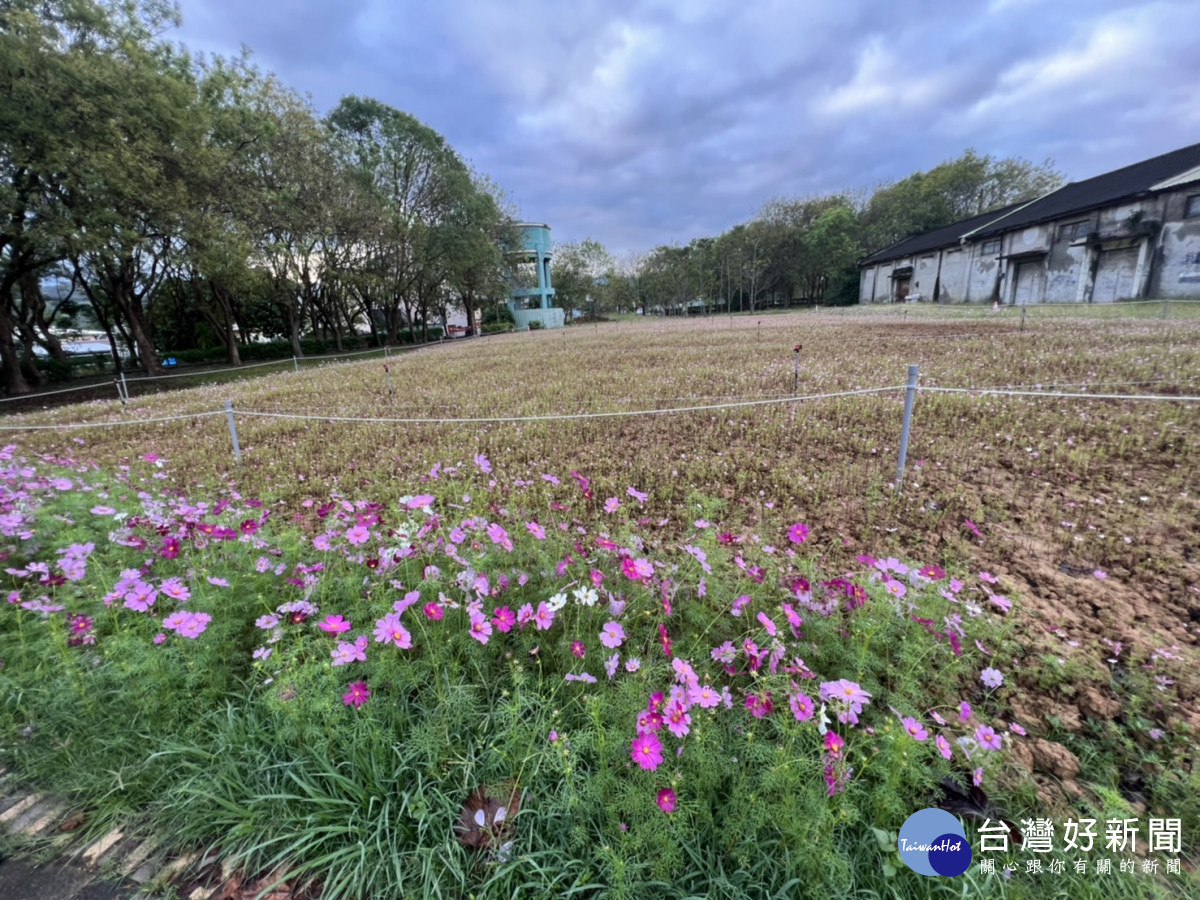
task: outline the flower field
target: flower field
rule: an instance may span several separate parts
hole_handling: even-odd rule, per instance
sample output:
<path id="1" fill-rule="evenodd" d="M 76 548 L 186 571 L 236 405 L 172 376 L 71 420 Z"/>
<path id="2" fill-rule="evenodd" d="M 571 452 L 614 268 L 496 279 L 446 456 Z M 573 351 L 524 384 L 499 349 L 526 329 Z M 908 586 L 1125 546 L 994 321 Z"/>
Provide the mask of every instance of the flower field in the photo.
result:
<path id="1" fill-rule="evenodd" d="M 1049 878 L 1062 896 L 1170 896 L 1195 889 L 1197 675 L 1197 402 L 1032 396 L 1033 392 L 1190 396 L 1200 393 L 1200 322 L 1057 317 L 1018 328 L 1014 320 L 806 315 L 617 324 L 474 340 L 380 361 L 338 365 L 131 400 L 93 403 L 1 420 L 5 426 L 125 422 L 184 414 L 195 418 L 90 429 L 11 432 L 0 462 L 7 607 L 0 611 L 0 763 L 78 800 L 95 828 L 133 816 L 187 846 L 213 847 L 249 876 L 318 882 L 325 897 L 510 896 L 1045 896 Z M 954 880 L 921 877 L 898 860 L 895 833 L 910 812 L 939 804 L 962 817 L 975 849 L 980 826 L 1048 818 L 1143 819 L 1142 853 L 1052 851 L 1065 873 L 1035 874 L 1019 848 Z M 903 385 L 908 363 L 919 363 L 923 388 L 1011 388 L 1017 395 L 917 392 L 904 491 L 894 489 L 903 392 L 848 393 Z M 1178 873 L 1144 844 L 1150 817 L 1182 819 Z M 1136 857 L 1136 876 L 1073 872 L 1077 859 Z M 237 465 L 222 405 L 231 399 L 243 458 Z M 791 402 L 799 346 L 799 395 L 843 395 Z"/>

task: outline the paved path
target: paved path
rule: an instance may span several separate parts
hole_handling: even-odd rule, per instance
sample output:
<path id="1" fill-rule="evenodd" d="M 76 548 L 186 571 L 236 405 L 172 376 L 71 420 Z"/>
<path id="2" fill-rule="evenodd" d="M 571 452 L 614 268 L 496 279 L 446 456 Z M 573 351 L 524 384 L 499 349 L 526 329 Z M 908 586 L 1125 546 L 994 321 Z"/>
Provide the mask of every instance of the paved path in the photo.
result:
<path id="1" fill-rule="evenodd" d="M 124 888 L 119 884 L 106 883 L 96 880 L 96 874 L 74 865 L 60 862 L 38 865 L 20 858 L 7 858 L 0 862 L 0 897 L 4 900 L 125 900 L 134 896 L 134 890 Z"/>

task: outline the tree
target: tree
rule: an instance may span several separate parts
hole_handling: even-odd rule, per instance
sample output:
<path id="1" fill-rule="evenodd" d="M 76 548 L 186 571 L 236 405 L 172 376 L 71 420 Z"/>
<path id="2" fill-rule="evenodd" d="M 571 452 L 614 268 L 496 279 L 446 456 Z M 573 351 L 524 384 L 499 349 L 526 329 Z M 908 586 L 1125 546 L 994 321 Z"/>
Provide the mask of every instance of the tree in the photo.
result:
<path id="1" fill-rule="evenodd" d="M 598 314 L 610 310 L 610 290 L 616 279 L 616 261 L 600 242 L 590 238 L 578 243 L 569 242 L 556 245 L 554 257 L 554 281 L 556 301 L 566 310 L 579 310 Z"/>
<path id="2" fill-rule="evenodd" d="M 991 156 L 981 156 L 969 148 L 958 159 L 945 161 L 927 172 L 919 172 L 875 191 L 862 213 L 863 243 L 866 253 L 895 242 L 910 234 L 923 232 L 1014 203 L 1034 199 L 1062 185 L 1063 178 L 1049 159 L 1039 166 L 1019 158 L 997 159 Z"/>
<path id="3" fill-rule="evenodd" d="M 0 7 L 0 132 L 0 371 L 9 394 L 29 390 L 13 342 L 18 321 L 29 325 L 39 292 L 28 287 L 54 264 L 101 244 L 119 223 L 143 176 L 153 185 L 170 143 L 161 139 L 179 122 L 173 107 L 181 95 L 169 86 L 181 74 L 180 57 L 156 38 L 163 28 L 177 21 L 173 6 L 151 0 L 106 4 L 83 0 L 5 0 Z"/>
<path id="4" fill-rule="evenodd" d="M 375 225 L 362 236 L 361 254 L 368 277 L 359 282 L 359 290 L 373 290 L 390 342 L 395 341 L 403 318 L 411 326 L 420 321 L 426 330 L 430 311 L 441 295 L 443 279 L 435 276 L 435 268 L 450 269 L 446 256 L 456 244 L 440 229 L 450 226 L 468 210 L 486 206 L 471 199 L 471 183 L 467 167 L 440 134 L 409 115 L 371 98 L 345 96 L 327 118 L 337 155 L 353 174 L 353 184 L 376 209 Z"/>

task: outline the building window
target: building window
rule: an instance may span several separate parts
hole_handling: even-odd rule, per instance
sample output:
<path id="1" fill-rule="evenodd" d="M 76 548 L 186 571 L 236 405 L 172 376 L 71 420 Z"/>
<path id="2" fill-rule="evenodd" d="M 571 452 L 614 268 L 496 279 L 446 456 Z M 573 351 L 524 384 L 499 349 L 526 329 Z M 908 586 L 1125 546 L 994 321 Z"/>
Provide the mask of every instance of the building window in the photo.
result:
<path id="1" fill-rule="evenodd" d="M 1186 201 L 1184 216 L 1188 218 L 1193 217 L 1200 217 L 1200 194 L 1196 194 L 1188 197 Z"/>
<path id="2" fill-rule="evenodd" d="M 981 253 L 985 255 L 999 254 L 1001 245 L 1000 239 L 993 239 L 984 242 L 981 249 Z"/>
<path id="3" fill-rule="evenodd" d="M 1086 220 L 1068 224 L 1061 226 L 1059 236 L 1061 240 L 1072 241 L 1085 238 L 1089 231 L 1089 222 Z"/>

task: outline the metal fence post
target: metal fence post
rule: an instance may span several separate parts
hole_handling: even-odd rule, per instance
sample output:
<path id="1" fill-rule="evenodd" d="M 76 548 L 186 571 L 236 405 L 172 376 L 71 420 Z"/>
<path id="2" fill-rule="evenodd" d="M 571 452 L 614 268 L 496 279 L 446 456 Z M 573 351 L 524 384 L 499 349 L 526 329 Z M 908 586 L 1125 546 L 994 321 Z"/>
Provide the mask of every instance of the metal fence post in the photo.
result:
<path id="1" fill-rule="evenodd" d="M 896 482 L 897 493 L 901 492 L 903 480 L 910 433 L 911 419 L 916 389 L 918 374 L 918 367 L 915 363 L 908 366 L 908 380 L 906 392 Z"/>
<path id="2" fill-rule="evenodd" d="M 123 395 L 124 401 L 128 401 L 129 395 L 127 384 L 124 371 L 122 371 L 120 375 L 121 387 L 121 391 Z"/>
<path id="3" fill-rule="evenodd" d="M 298 363 L 297 358 L 293 355 L 294 373 L 298 373 Z"/>
<path id="4" fill-rule="evenodd" d="M 798 381 L 800 365 L 800 355 L 802 347 L 801 343 L 794 346 L 794 377 L 793 394 L 798 393 Z"/>
<path id="5" fill-rule="evenodd" d="M 1022 305 L 1021 310 L 1020 330 L 1022 333 L 1025 329 L 1026 307 Z"/>
<path id="6" fill-rule="evenodd" d="M 228 400 L 224 404 L 225 411 L 232 442 L 235 459 L 239 464 L 241 461 L 241 453 L 232 406 L 232 401 Z"/>

